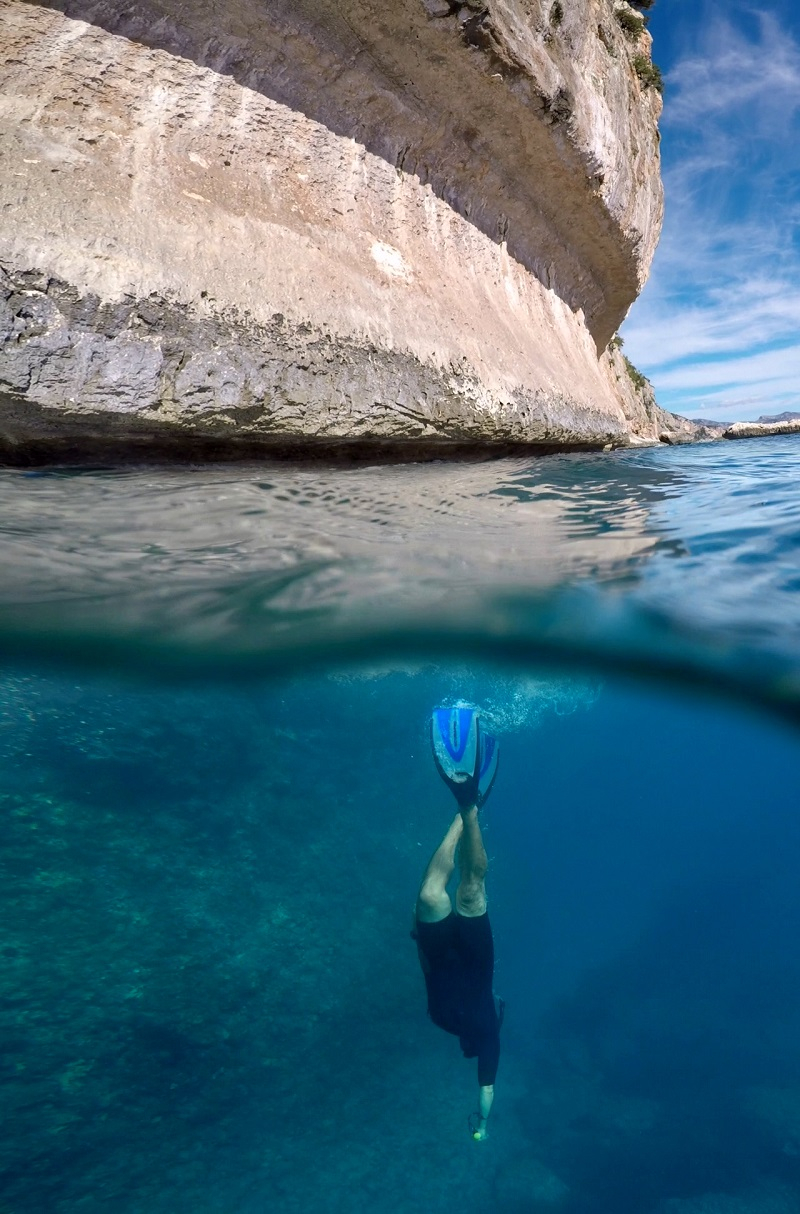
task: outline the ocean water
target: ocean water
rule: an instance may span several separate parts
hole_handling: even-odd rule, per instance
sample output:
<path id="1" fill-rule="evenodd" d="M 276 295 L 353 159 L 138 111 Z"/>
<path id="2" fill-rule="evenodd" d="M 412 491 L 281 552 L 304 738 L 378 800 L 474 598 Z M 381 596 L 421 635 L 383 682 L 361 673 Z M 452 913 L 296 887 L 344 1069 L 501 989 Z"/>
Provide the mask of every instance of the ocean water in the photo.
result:
<path id="1" fill-rule="evenodd" d="M 544 459 L 374 468 L 274 467 L 0 472 L 0 1049 L 3 1132 L 0 1142 L 0 1214 L 262 1214 L 406 1214 L 795 1214 L 800 1207 L 800 609 L 800 443 L 792 438 Z M 508 1002 L 489 1139 L 472 1142 L 467 1121 L 478 1097 L 474 1064 L 426 1018 L 424 988 L 409 930 L 418 881 L 454 810 L 433 766 L 427 730 L 431 707 L 460 699 L 481 705 L 501 741 L 501 770 L 484 814 L 498 993 Z"/>

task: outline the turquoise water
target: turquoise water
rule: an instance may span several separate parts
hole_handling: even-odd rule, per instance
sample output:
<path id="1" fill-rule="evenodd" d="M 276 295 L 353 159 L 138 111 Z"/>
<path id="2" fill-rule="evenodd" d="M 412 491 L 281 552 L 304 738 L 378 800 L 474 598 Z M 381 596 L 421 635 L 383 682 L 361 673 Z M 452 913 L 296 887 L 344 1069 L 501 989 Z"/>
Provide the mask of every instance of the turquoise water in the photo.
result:
<path id="1" fill-rule="evenodd" d="M 798 441 L 770 440 L 530 461 L 344 469 L 278 467 L 0 472 L 0 790 L 3 1110 L 0 1212 L 259 1212 L 496 1211 L 500 1214 L 784 1214 L 800 1208 L 800 824 L 797 793 L 800 662 Z M 433 768 L 425 727 L 432 705 L 461 697 L 482 705 L 502 744 L 501 772 L 485 813 L 497 989 L 508 1003 L 490 1139 L 474 1144 L 466 1125 L 477 1098 L 474 1065 L 429 1020 L 409 926 L 416 884 L 453 811 Z"/>

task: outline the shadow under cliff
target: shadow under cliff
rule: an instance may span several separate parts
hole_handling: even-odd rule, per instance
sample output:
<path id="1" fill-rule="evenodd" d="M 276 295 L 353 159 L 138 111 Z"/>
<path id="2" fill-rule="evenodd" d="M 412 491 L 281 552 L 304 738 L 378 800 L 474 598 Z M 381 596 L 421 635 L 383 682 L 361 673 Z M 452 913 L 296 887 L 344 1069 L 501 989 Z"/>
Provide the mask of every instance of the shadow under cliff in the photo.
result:
<path id="1" fill-rule="evenodd" d="M 174 14 L 168 0 L 152 0 L 128 9 L 105 0 L 36 3 L 141 45 L 187 59 L 308 117 L 427 185 L 449 207 L 497 244 L 505 244 L 511 256 L 576 311 L 581 309 L 599 350 L 604 349 L 638 293 L 637 255 L 597 196 L 602 173 L 591 179 L 568 133 L 575 101 L 562 90 L 549 97 L 504 47 L 488 13 L 464 24 L 453 12 L 434 19 L 419 6 L 389 6 L 376 15 L 368 5 L 354 0 L 346 14 L 336 3 L 272 3 L 266 11 L 247 0 L 221 6 L 198 0 Z"/>

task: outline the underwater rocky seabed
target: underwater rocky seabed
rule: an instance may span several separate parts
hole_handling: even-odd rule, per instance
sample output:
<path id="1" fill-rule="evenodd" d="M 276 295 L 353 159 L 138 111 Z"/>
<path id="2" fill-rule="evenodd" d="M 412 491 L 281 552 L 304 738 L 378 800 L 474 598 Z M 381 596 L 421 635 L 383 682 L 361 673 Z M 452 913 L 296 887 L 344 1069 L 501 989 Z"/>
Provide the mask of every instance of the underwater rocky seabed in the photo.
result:
<path id="1" fill-rule="evenodd" d="M 800 1202 L 800 987 L 796 728 L 727 700 L 655 682 L 657 636 L 637 637 L 653 664 L 638 682 L 486 662 L 494 617 L 470 599 L 474 629 L 487 643 L 446 662 L 398 651 L 338 671 L 306 661 L 286 620 L 294 613 L 309 637 L 348 616 L 347 592 L 374 611 L 394 598 L 431 600 L 437 571 L 419 562 L 424 548 L 461 590 L 516 575 L 520 594 L 545 573 L 561 588 L 592 587 L 600 621 L 610 600 L 632 645 L 642 611 L 680 643 L 688 619 L 715 628 L 706 663 L 753 673 L 753 654 L 796 670 L 796 516 L 791 444 L 642 452 L 465 470 L 367 470 L 314 487 L 311 472 L 251 478 L 200 471 L 187 486 L 155 473 L 1 476 L 3 561 L 17 576 L 3 582 L 0 702 L 3 1114 L 1 1214 L 110 1210 L 128 1214 L 490 1210 L 510 1214 L 790 1214 Z M 498 990 L 509 1003 L 490 1141 L 471 1142 L 466 1117 L 475 1104 L 475 1065 L 427 1021 L 409 917 L 421 871 L 453 809 L 431 761 L 425 725 L 432 704 L 460 696 L 484 705 L 502 741 L 502 768 L 486 814 Z M 196 636 L 220 638 L 223 619 L 253 658 L 253 670 L 211 682 Z M 311 571 L 292 601 L 265 598 L 259 629 L 241 578 L 286 568 Z M 69 647 L 80 618 L 115 633 L 117 673 L 98 674 L 104 655 Z M 293 646 L 293 677 L 257 678 L 259 648 L 283 627 Z M 186 661 L 158 683 L 156 621 Z M 37 636 L 43 658 L 64 652 L 60 671 L 35 660 Z M 22 636 L 28 661 L 11 660 Z"/>
<path id="2" fill-rule="evenodd" d="M 149 691 L 82 680 L 12 673 L 2 679 L 3 1032 L 4 1062 L 3 1211 L 240 1211 L 495 1210 L 501 1212 L 771 1214 L 796 1209 L 800 1186 L 800 1030 L 798 738 L 783 727 L 650 690 L 493 673 L 427 669 L 407 674 L 335 676 L 247 687 Z M 429 1023 L 408 920 L 420 872 L 453 808 L 433 769 L 425 730 L 429 705 L 464 688 L 486 701 L 503 733 L 503 768 L 486 814 L 498 989 L 509 1000 L 491 1141 L 479 1146 L 467 1134 L 467 1115 L 475 1103 L 474 1064 Z"/>

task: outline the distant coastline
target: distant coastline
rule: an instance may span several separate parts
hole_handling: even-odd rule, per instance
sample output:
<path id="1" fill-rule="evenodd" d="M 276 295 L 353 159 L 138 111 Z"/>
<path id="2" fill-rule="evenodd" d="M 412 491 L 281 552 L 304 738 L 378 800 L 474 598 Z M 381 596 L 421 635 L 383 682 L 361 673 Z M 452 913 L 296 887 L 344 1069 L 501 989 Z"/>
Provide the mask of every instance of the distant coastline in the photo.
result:
<path id="1" fill-rule="evenodd" d="M 727 422 L 716 420 L 695 418 L 691 419 L 696 425 L 712 430 L 720 430 L 719 437 L 734 439 L 774 435 L 784 435 L 800 432 L 800 412 L 785 411 L 776 415 L 762 415 L 754 421 Z"/>

